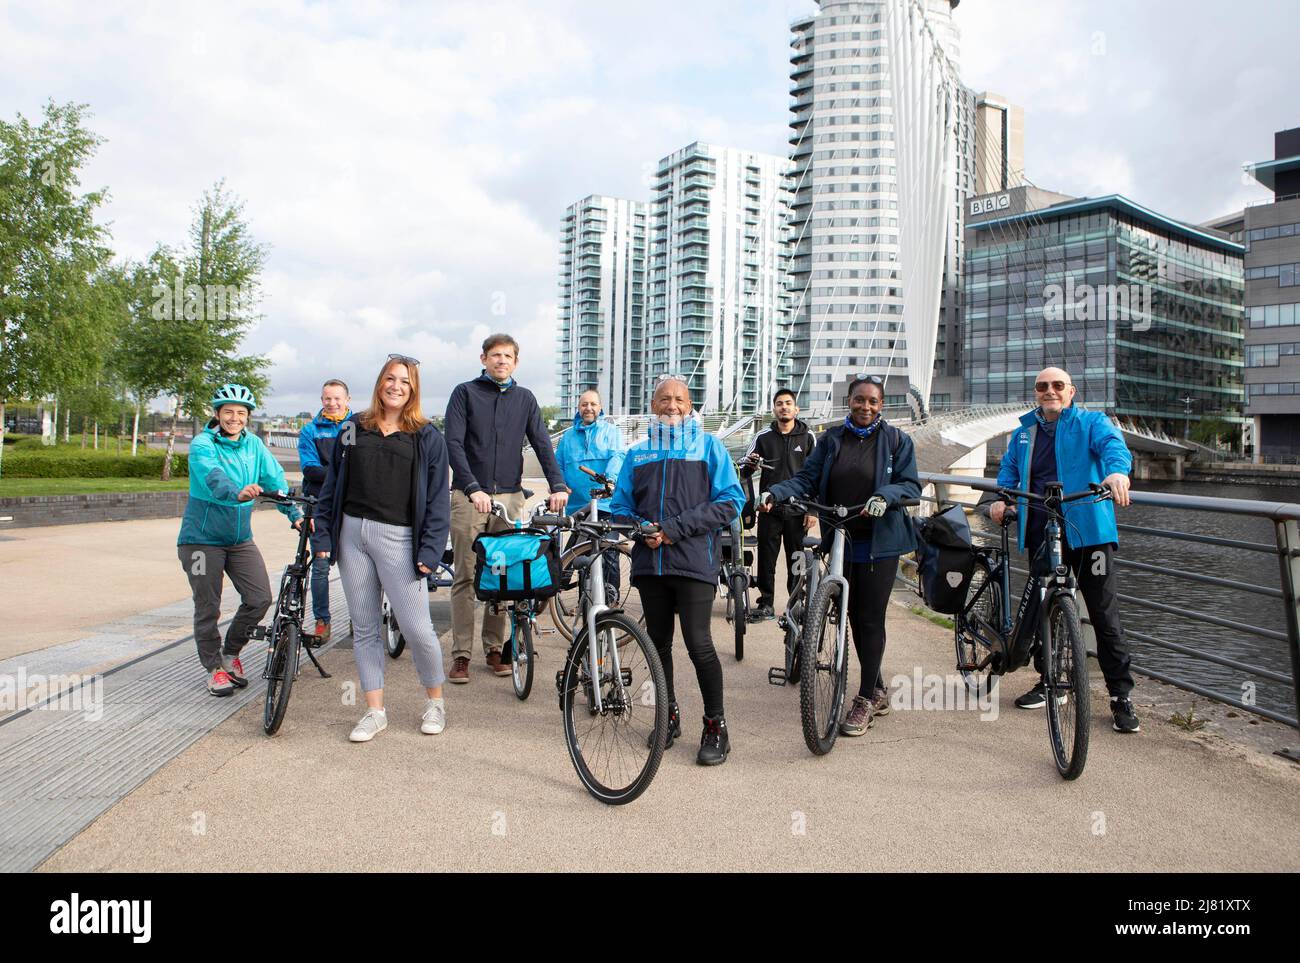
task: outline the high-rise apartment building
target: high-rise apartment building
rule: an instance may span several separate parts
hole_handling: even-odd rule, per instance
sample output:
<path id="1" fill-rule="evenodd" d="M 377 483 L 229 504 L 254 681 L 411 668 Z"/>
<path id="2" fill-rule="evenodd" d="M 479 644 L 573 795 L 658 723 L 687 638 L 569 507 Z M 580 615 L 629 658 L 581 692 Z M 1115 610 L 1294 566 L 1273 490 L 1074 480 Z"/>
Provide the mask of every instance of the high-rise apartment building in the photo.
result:
<path id="1" fill-rule="evenodd" d="M 569 206 L 562 221 L 557 344 L 557 368 L 560 406 L 568 413 L 576 409 L 578 395 L 591 387 L 600 391 L 606 414 L 617 415 L 643 412 L 645 390 L 645 282 L 647 267 L 647 220 L 650 206 L 643 202 L 593 195 Z"/>
<path id="2" fill-rule="evenodd" d="M 1274 133 L 1274 158 L 1247 166 L 1257 181 L 1274 193 L 1272 200 L 1247 206 L 1244 211 L 1243 238 L 1245 247 L 1246 365 L 1246 414 L 1252 421 L 1251 443 L 1256 458 L 1291 458 L 1300 453 L 1300 127 Z"/>
<path id="3" fill-rule="evenodd" d="M 767 408 L 773 388 L 785 382 L 787 371 L 780 367 L 788 326 L 787 294 L 784 285 L 788 260 L 789 162 L 786 158 L 695 142 L 662 159 L 658 164 L 650 229 L 649 300 L 646 324 L 646 391 L 651 390 L 655 376 L 676 375 L 687 380 L 696 407 L 703 412 L 751 413 Z"/>
<path id="4" fill-rule="evenodd" d="M 820 0 L 820 12 L 792 23 L 791 83 L 793 188 L 791 287 L 793 318 L 789 354 L 801 405 L 821 411 L 839 402 L 831 397 L 847 372 L 866 370 L 887 376 L 887 395 L 897 396 L 912 386 L 924 397 L 930 397 L 936 371 L 955 374 L 958 367 L 962 202 L 973 185 L 973 99 L 957 80 L 958 30 L 951 17 L 957 0 Z M 942 319 L 944 351 L 936 354 Z"/>

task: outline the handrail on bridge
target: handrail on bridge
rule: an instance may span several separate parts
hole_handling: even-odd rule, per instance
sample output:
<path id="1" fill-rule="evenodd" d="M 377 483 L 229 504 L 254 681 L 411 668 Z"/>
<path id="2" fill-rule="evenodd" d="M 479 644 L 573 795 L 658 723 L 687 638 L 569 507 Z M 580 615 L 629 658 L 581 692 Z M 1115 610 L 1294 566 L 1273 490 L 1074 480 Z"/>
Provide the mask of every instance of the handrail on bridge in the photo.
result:
<path id="1" fill-rule="evenodd" d="M 1233 698 L 1191 681 L 1133 663 L 1132 670 L 1149 677 L 1292 727 L 1300 727 L 1300 504 L 1165 493 L 1131 491 L 1133 504 L 1226 515 L 1258 517 L 1274 524 L 1275 544 L 1248 542 L 1202 534 L 1119 524 L 1120 531 L 1176 541 L 1218 545 L 1274 555 L 1279 561 L 1280 588 L 1254 585 L 1230 579 L 1117 558 L 1116 565 L 1138 571 L 1154 572 L 1202 585 L 1251 594 L 1262 605 L 1262 596 L 1280 600 L 1285 618 L 1286 632 L 1227 619 L 1209 613 L 1124 594 L 1118 596 L 1123 602 L 1287 644 L 1291 668 L 1291 678 L 1269 669 L 1134 630 L 1126 630 L 1127 636 L 1154 646 L 1290 686 L 1295 716 L 1289 716 L 1242 699 Z M 999 488 L 994 479 L 924 472 L 918 473 L 924 489 L 932 486 L 935 494 L 927 499 L 942 502 L 948 485 L 992 493 Z M 1278 749 L 1278 754 L 1300 763 L 1300 746 Z M 1025 576 L 1023 569 L 1012 569 Z"/>

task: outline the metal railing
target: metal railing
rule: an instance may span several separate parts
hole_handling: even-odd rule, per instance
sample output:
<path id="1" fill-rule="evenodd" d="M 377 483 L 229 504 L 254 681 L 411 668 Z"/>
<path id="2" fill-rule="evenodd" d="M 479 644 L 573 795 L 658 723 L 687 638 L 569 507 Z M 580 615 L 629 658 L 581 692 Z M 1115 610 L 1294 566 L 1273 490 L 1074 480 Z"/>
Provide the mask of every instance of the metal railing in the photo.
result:
<path id="1" fill-rule="evenodd" d="M 1242 593 L 1281 607 L 1286 631 L 1263 627 L 1183 605 L 1173 605 L 1132 594 L 1117 592 L 1117 598 L 1128 605 L 1275 642 L 1286 647 L 1291 667 L 1290 675 L 1211 651 L 1158 637 L 1148 632 L 1126 628 L 1126 635 L 1134 640 L 1202 662 L 1221 666 L 1290 687 L 1294 716 L 1216 691 L 1196 681 L 1135 663 L 1132 671 L 1249 713 L 1300 729 L 1300 508 L 1299 504 L 1135 491 L 1131 493 L 1133 504 L 1227 516 L 1246 516 L 1267 520 L 1274 527 L 1275 544 L 1119 523 L 1119 532 L 1162 540 L 1212 546 L 1274 556 L 1279 563 L 1280 587 L 1261 586 L 1233 579 L 1116 557 L 1117 567 L 1136 572 L 1156 574 L 1223 591 Z M 920 477 L 927 501 L 946 502 L 949 486 L 988 492 L 997 490 L 996 480 L 921 472 Z M 1300 763 L 1300 747 L 1287 747 L 1277 753 Z M 1025 578 L 1027 571 L 1013 566 L 1012 571 Z"/>

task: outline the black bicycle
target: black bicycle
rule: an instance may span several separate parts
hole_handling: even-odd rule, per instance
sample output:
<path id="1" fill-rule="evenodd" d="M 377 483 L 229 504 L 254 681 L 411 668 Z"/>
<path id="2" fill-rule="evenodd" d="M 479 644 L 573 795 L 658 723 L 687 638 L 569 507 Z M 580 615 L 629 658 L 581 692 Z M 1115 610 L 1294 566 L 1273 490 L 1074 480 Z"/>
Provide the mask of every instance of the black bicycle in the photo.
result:
<path id="1" fill-rule="evenodd" d="M 784 664 L 769 668 L 768 683 L 779 686 L 800 684 L 802 631 L 809 602 L 816 594 L 824 568 L 825 553 L 820 536 L 804 535 L 801 550 L 791 558 L 791 570 L 795 578 L 795 584 L 788 597 L 785 610 L 776 620 L 783 633 Z"/>
<path id="2" fill-rule="evenodd" d="M 1007 509 L 1001 528 L 999 547 L 979 547 L 965 605 L 953 620 L 957 667 L 969 690 L 977 696 L 993 696 L 994 678 L 1016 670 L 1031 662 L 1036 641 L 1043 641 L 1043 666 L 1049 738 L 1058 772 L 1067 780 L 1078 778 L 1085 766 L 1089 741 L 1090 707 L 1086 650 L 1074 593 L 1078 583 L 1062 556 L 1063 505 L 1088 498 L 1098 502 L 1111 498 L 1110 490 L 1096 483 L 1087 490 L 1065 495 L 1060 483 L 1049 483 L 1045 495 L 1011 489 L 997 489 L 997 494 L 1010 503 L 1021 497 L 1040 504 L 1048 516 L 1045 541 L 1033 560 L 1015 618 L 1011 612 L 1009 524 L 1017 518 L 1015 509 Z"/>
<path id="3" fill-rule="evenodd" d="M 388 656 L 395 659 L 400 657 L 406 646 L 406 641 L 390 604 L 385 594 L 382 596 L 381 633 Z M 454 557 L 450 534 L 443 555 L 437 566 L 427 577 L 428 590 L 433 593 L 437 588 L 452 586 L 454 579 Z"/>
<path id="4" fill-rule="evenodd" d="M 256 626 L 250 637 L 268 639 L 269 648 L 262 676 L 266 683 L 263 722 L 264 731 L 269 735 L 275 735 L 282 724 L 298 669 L 301 649 L 305 649 L 310 660 L 323 678 L 332 678 L 313 654 L 312 636 L 303 632 L 303 618 L 306 610 L 307 588 L 313 557 L 310 542 L 310 531 L 316 500 L 314 496 L 281 495 L 274 493 L 262 493 L 258 498 L 277 504 L 298 504 L 304 512 L 295 559 L 284 570 L 270 626 Z"/>
<path id="5" fill-rule="evenodd" d="M 748 590 L 752 580 L 749 569 L 753 561 L 753 548 L 757 543 L 757 537 L 744 535 L 739 514 L 726 531 L 719 535 L 720 568 L 719 573 L 719 582 L 725 606 L 725 619 L 732 625 L 734 637 L 736 661 L 742 661 L 744 656 L 744 639 L 746 627 L 750 620 L 751 610 Z"/>

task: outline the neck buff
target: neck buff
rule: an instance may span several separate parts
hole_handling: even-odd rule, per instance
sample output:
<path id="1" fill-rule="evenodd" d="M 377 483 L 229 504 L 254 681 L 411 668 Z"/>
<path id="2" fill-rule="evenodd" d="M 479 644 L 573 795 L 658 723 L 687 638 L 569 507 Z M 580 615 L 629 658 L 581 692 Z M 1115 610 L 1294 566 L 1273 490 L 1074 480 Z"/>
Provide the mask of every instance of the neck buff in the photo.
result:
<path id="1" fill-rule="evenodd" d="M 1056 429 L 1059 422 L 1059 418 L 1055 421 L 1048 421 L 1043 414 L 1041 407 L 1034 410 L 1035 417 L 1040 428 L 1045 431 L 1048 435 L 1054 435 Z"/>
<path id="2" fill-rule="evenodd" d="M 881 423 L 882 420 L 878 415 L 870 425 L 864 428 L 858 426 L 854 423 L 851 415 L 847 415 L 845 419 L 845 428 L 850 431 L 860 438 L 864 439 L 868 438 L 874 433 Z"/>
<path id="3" fill-rule="evenodd" d="M 327 413 L 322 408 L 321 416 L 327 420 L 335 423 L 339 423 L 347 418 L 350 414 L 350 410 L 345 409 L 345 411 L 337 416 L 333 416 Z"/>

